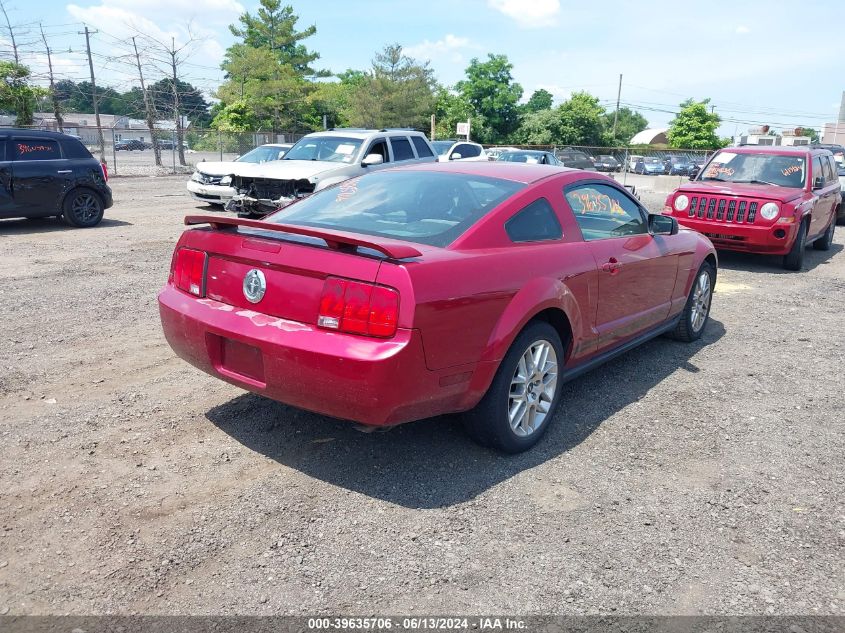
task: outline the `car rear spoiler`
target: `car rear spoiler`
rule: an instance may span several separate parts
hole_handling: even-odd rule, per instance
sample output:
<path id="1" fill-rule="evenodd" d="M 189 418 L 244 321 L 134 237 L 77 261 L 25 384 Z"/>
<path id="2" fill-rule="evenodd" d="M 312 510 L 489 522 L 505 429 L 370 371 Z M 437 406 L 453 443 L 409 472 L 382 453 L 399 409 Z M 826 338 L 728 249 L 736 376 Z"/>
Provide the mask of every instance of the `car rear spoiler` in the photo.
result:
<path id="1" fill-rule="evenodd" d="M 421 257 L 422 253 L 414 247 L 398 241 L 388 240 L 381 240 L 377 242 L 359 238 L 345 233 L 328 229 L 317 228 L 232 217 L 223 217 L 199 215 L 190 215 L 185 217 L 184 223 L 189 226 L 204 224 L 209 224 L 212 228 L 221 230 L 227 227 L 235 227 L 240 226 L 263 230 L 281 232 L 318 238 L 324 240 L 329 248 L 337 250 L 344 250 L 350 247 L 362 247 L 374 250 L 394 259 L 401 259 Z"/>

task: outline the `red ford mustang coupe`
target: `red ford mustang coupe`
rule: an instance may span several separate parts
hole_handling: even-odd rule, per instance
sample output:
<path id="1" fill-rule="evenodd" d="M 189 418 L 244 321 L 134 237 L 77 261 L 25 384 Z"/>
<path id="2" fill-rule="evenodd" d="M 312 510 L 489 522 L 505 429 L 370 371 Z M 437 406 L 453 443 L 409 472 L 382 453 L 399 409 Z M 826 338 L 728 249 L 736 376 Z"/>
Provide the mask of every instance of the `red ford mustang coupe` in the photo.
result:
<path id="1" fill-rule="evenodd" d="M 717 264 L 714 248 L 705 236 L 679 228 L 674 217 L 650 214 L 615 181 L 599 174 L 544 165 L 466 162 L 458 164 L 432 164 L 373 172 L 311 196 L 259 221 L 220 216 L 188 216 L 185 224 L 202 226 L 183 233 L 174 252 L 169 280 L 158 297 L 165 336 L 178 355 L 204 371 L 240 387 L 296 407 L 373 426 L 386 426 L 451 412 L 465 412 L 466 428 L 476 440 L 510 453 L 525 450 L 536 443 L 554 418 L 562 383 L 663 332 L 688 342 L 699 338 L 707 324 Z"/>

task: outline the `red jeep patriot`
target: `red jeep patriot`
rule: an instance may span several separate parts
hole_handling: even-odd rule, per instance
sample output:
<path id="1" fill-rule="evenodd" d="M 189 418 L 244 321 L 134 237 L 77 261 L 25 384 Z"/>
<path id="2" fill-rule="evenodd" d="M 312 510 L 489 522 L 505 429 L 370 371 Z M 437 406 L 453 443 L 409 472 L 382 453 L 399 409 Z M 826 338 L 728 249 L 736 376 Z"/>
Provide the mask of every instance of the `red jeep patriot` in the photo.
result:
<path id="1" fill-rule="evenodd" d="M 841 198 L 837 169 L 833 156 L 828 150 L 808 147 L 758 146 L 746 146 L 721 149 L 691 182 L 680 187 L 667 197 L 663 213 L 676 217 L 680 224 L 701 232 L 711 240 L 716 248 L 784 256 L 783 265 L 788 270 L 801 270 L 805 246 L 811 242 L 817 250 L 828 250 L 831 244 L 836 222 L 836 210 Z"/>

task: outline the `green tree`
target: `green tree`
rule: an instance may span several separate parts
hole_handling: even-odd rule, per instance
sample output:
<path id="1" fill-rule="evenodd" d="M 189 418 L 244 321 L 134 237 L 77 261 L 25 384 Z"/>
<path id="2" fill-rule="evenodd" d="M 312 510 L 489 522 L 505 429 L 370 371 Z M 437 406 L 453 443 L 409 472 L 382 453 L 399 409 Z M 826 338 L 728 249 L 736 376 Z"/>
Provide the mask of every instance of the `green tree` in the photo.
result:
<path id="1" fill-rule="evenodd" d="M 237 100 L 219 109 L 212 122 L 212 127 L 224 132 L 246 132 L 257 128 L 257 124 L 254 111 L 250 104 L 243 100 Z"/>
<path id="2" fill-rule="evenodd" d="M 523 108 L 525 112 L 537 112 L 545 110 L 551 110 L 553 103 L 553 95 L 548 91 L 544 89 L 537 89 L 531 96 L 528 101 L 524 104 Z"/>
<path id="3" fill-rule="evenodd" d="M 621 107 L 618 112 L 615 135 L 613 134 L 614 112 L 609 112 L 603 115 L 602 119 L 606 132 L 606 136 L 609 144 L 622 146 L 628 144 L 634 135 L 648 127 L 648 121 L 643 115 L 627 107 Z"/>
<path id="4" fill-rule="evenodd" d="M 462 96 L 444 87 L 439 87 L 436 94 L 435 109 L 435 137 L 439 139 L 446 139 L 455 137 L 457 123 L 471 119 L 471 137 L 474 130 L 484 129 L 484 122 L 474 111 L 471 104 Z"/>
<path id="5" fill-rule="evenodd" d="M 29 68 L 18 63 L 7 61 L 0 61 L 0 109 L 16 114 L 16 125 L 23 126 L 32 125 L 34 108 L 38 98 L 46 94 L 45 90 L 31 84 Z"/>
<path id="6" fill-rule="evenodd" d="M 346 113 L 349 123 L 354 126 L 371 127 L 409 127 L 425 129 L 435 103 L 434 91 L 436 86 L 432 69 L 427 62 L 422 64 L 403 54 L 400 44 L 386 45 L 373 59 L 371 70 L 362 78 L 356 76 L 349 97 L 349 103 Z"/>
<path id="7" fill-rule="evenodd" d="M 603 118 L 605 111 L 599 104 L 598 98 L 584 91 L 573 93 L 570 98 L 559 106 L 560 123 L 559 136 L 559 141 L 564 144 L 572 144 L 592 146 L 598 146 L 605 145 Z"/>
<path id="8" fill-rule="evenodd" d="M 178 93 L 180 113 L 188 118 L 192 125 L 196 127 L 206 127 L 210 121 L 209 104 L 200 90 L 189 83 L 177 79 L 176 85 Z M 159 118 L 172 118 L 175 107 L 175 99 L 172 78 L 165 78 L 146 87 Z M 124 106 L 127 110 L 126 114 L 133 116 L 139 116 L 143 111 L 143 96 L 138 88 L 138 93 L 136 98 L 140 98 L 140 102 L 133 105 L 124 94 Z M 132 114 L 133 110 L 139 114 Z"/>
<path id="9" fill-rule="evenodd" d="M 698 102 L 691 99 L 682 102 L 680 111 L 670 123 L 668 134 L 669 146 L 673 148 L 696 149 L 713 149 L 722 147 L 722 142 L 715 132 L 721 121 L 719 115 L 709 110 L 709 98 Z"/>
<path id="10" fill-rule="evenodd" d="M 505 55 L 488 54 L 488 58 L 485 62 L 473 57 L 466 71 L 466 79 L 456 83 L 456 90 L 472 107 L 474 111 L 483 121 L 483 127 L 473 125 L 473 136 L 481 142 L 505 142 L 519 126 L 519 111 L 518 102 L 524 93 L 521 85 L 513 81 L 511 73 L 513 67 Z"/>
<path id="11" fill-rule="evenodd" d="M 257 125 L 255 129 L 272 130 L 293 129 L 301 127 L 307 107 L 307 85 L 301 75 L 289 64 L 281 64 L 270 49 L 242 47 L 238 56 L 223 64 L 229 78 L 218 90 L 216 95 L 225 105 L 239 101 L 249 106 L 254 113 L 250 119 Z"/>
<path id="12" fill-rule="evenodd" d="M 246 12 L 239 17 L 240 26 L 230 25 L 229 29 L 234 36 L 243 40 L 228 49 L 224 66 L 240 53 L 239 48 L 244 47 L 259 49 L 269 49 L 281 64 L 287 64 L 293 67 L 294 71 L 301 76 L 328 75 L 327 71 L 317 71 L 311 66 L 319 57 L 318 53 L 308 50 L 302 41 L 316 34 L 316 26 L 312 25 L 301 31 L 295 30 L 298 17 L 293 12 L 292 6 L 282 6 L 280 0 L 261 0 L 256 16 Z"/>

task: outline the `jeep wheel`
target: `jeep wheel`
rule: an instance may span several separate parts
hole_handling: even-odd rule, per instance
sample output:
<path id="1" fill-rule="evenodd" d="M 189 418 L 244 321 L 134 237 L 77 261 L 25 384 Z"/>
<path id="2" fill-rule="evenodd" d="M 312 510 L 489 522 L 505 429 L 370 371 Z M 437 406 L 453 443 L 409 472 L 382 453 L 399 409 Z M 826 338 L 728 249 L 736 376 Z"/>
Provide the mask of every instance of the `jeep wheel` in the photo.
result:
<path id="1" fill-rule="evenodd" d="M 797 271 L 801 270 L 803 263 L 805 247 L 806 247 L 807 223 L 802 222 L 791 249 L 788 254 L 784 256 L 783 263 L 783 267 L 788 270 Z"/>
<path id="2" fill-rule="evenodd" d="M 551 423 L 557 407 L 562 383 L 559 379 L 563 361 L 563 347 L 557 331 L 548 323 L 537 321 L 531 323 L 519 334 L 501 363 L 489 389 L 475 409 L 465 414 L 465 427 L 469 435 L 478 442 L 508 453 L 517 453 L 527 450 L 537 443 Z"/>
<path id="3" fill-rule="evenodd" d="M 674 339 L 685 342 L 691 342 L 699 339 L 702 335 L 709 318 L 715 279 L 715 270 L 711 264 L 704 262 L 699 270 L 691 289 L 685 306 L 677 325 L 670 335 Z"/>
<path id="4" fill-rule="evenodd" d="M 824 234 L 818 238 L 813 243 L 813 249 L 821 251 L 825 251 L 829 250 L 833 240 L 836 223 L 835 216 L 832 217 L 828 227 Z"/>
<path id="5" fill-rule="evenodd" d="M 69 193 L 64 202 L 63 208 L 65 221 L 73 227 L 82 228 L 89 228 L 95 226 L 102 220 L 104 212 L 103 204 L 98 194 L 90 190 L 84 189 L 79 189 Z"/>

